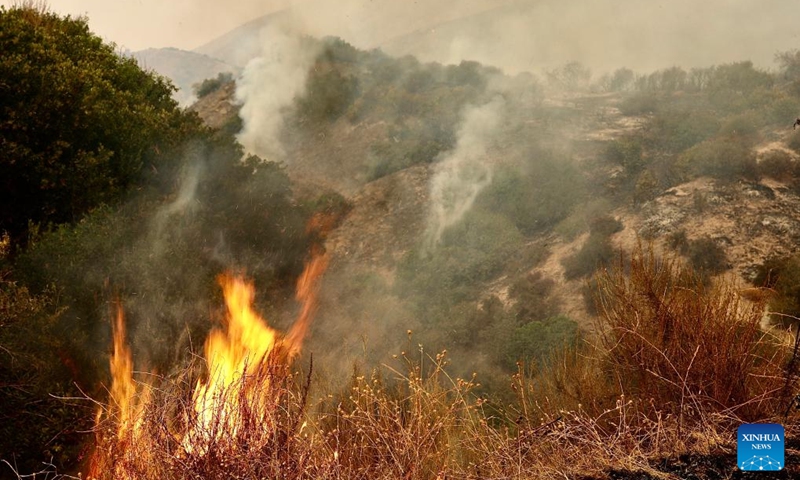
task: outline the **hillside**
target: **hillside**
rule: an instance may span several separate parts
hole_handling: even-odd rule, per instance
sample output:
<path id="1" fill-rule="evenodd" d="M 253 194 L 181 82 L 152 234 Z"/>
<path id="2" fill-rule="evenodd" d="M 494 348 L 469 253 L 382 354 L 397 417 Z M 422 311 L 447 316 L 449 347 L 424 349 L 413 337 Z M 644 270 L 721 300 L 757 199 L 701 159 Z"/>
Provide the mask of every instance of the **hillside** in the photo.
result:
<path id="1" fill-rule="evenodd" d="M 478 196 L 474 209 L 490 216 L 506 216 L 526 235 L 496 257 L 479 259 L 474 251 L 442 251 L 431 255 L 466 263 L 450 272 L 429 273 L 417 260 L 430 221 L 431 187 L 438 159 L 447 157 L 446 149 L 375 179 L 373 163 L 378 155 L 396 155 L 385 147 L 417 148 L 398 132 L 425 121 L 425 115 L 412 112 L 393 125 L 382 108 L 356 113 L 360 100 L 331 122 L 283 130 L 286 168 L 300 197 L 322 189 L 342 195 L 351 206 L 348 215 L 325 242 L 334 259 L 323 287 L 318 331 L 311 343 L 313 350 L 327 352 L 336 348 L 335 363 L 347 363 L 341 353 L 358 356 L 365 337 L 377 356 L 394 332 L 413 330 L 426 345 L 447 347 L 464 370 L 504 363 L 493 342 L 483 343 L 482 335 L 505 335 L 502 330 L 468 333 L 469 324 L 459 324 L 436 306 L 427 307 L 432 292 L 416 291 L 418 281 L 435 291 L 437 286 L 423 282 L 462 281 L 475 297 L 467 301 L 443 292 L 435 299 L 465 315 L 480 315 L 492 301 L 503 305 L 495 320 L 529 314 L 530 309 L 542 309 L 540 315 L 563 315 L 587 333 L 595 329 L 592 299 L 586 287 L 594 267 L 612 264 L 617 251 L 632 252 L 642 243 L 732 281 L 744 291 L 756 285 L 763 265 L 770 259 L 794 256 L 800 229 L 800 203 L 793 174 L 769 170 L 777 154 L 786 172 L 796 169 L 798 154 L 787 146 L 794 133 L 783 124 L 749 128 L 743 154 L 756 173 L 738 174 L 742 166 L 694 167 L 679 173 L 654 163 L 651 169 L 641 166 L 670 154 L 645 145 L 661 120 L 658 114 L 630 112 L 632 104 L 651 93 L 619 92 L 593 93 L 543 89 L 540 85 L 524 82 L 501 93 L 515 100 L 502 126 L 495 131 L 484 161 L 494 172 L 494 183 Z M 193 108 L 213 126 L 235 118 L 232 85 L 214 97 L 212 109 L 201 102 Z M 665 92 L 657 97 L 664 115 L 689 106 L 687 96 L 703 97 L 704 93 Z M 360 95 L 367 99 L 374 67 L 357 70 L 348 62 L 340 67 L 365 86 Z M 636 166 L 616 157 L 615 148 L 636 141 Z M 507 228 L 501 224 L 490 226 L 476 212 L 471 228 Z M 436 89 L 428 89 L 414 97 L 421 103 L 437 97 Z M 721 251 L 717 264 L 703 263 L 703 257 Z M 441 321 L 452 329 L 449 336 L 436 333 Z M 598 217 L 611 225 L 594 233 Z M 336 62 L 323 64 L 325 69 L 338 68 Z M 364 328 L 380 317 L 382 324 Z M 520 202 L 520 207 L 497 202 Z M 420 323 L 422 311 L 430 320 Z M 287 126 L 297 118 L 289 116 Z"/>
<path id="2" fill-rule="evenodd" d="M 0 10 L 1 77 L 17 95 L 0 97 L 1 192 L 0 257 L 0 476 L 139 480 L 259 478 L 314 479 L 617 479 L 740 478 L 747 464 L 737 457 L 737 429 L 743 424 L 780 423 L 786 445 L 785 457 L 758 458 L 770 478 L 792 478 L 800 473 L 800 336 L 800 131 L 790 126 L 800 110 L 800 50 L 781 52 L 772 71 L 748 61 L 638 73 L 622 66 L 600 76 L 574 60 L 543 73 L 509 73 L 487 62 L 436 63 L 355 46 L 340 37 L 318 38 L 263 26 L 263 18 L 207 47 L 222 51 L 258 32 L 264 50 L 237 74 L 206 79 L 190 109 L 173 101 L 169 83 L 93 35 L 86 22 L 28 6 Z M 401 40 L 409 27 L 473 25 L 520 8 L 474 0 L 462 15 L 436 16 L 385 0 L 375 2 L 408 15 L 382 34 Z M 198 69 L 227 66 L 199 53 L 151 51 L 152 58 L 196 62 Z M 379 12 L 366 23 L 378 29 Z"/>
<path id="3" fill-rule="evenodd" d="M 210 56 L 173 48 L 164 48 L 150 49 L 134 52 L 131 54 L 143 69 L 155 72 L 171 80 L 174 85 L 180 90 L 173 95 L 180 105 L 187 106 L 194 102 L 196 98 L 192 87 L 206 79 L 215 77 L 220 73 L 230 72 L 234 73 L 238 71 L 238 67 L 226 63 Z"/>

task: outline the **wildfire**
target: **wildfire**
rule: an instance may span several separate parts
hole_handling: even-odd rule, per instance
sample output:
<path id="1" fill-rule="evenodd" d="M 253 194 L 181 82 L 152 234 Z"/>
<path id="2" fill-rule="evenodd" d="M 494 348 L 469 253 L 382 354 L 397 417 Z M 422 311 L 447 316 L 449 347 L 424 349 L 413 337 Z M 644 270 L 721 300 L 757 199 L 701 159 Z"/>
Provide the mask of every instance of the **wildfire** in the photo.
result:
<path id="1" fill-rule="evenodd" d="M 130 350 L 126 341 L 126 331 L 124 313 L 121 305 L 117 303 L 115 320 L 112 327 L 113 350 L 110 360 L 110 368 L 112 379 L 109 404 L 105 410 L 98 409 L 96 420 L 98 427 L 105 418 L 112 418 L 116 423 L 116 444 L 122 452 L 128 455 L 134 454 L 134 449 L 128 448 L 129 445 L 136 445 L 142 429 L 145 406 L 149 400 L 149 388 L 143 388 L 141 393 L 137 395 L 137 387 L 133 379 L 133 363 Z M 97 478 L 102 469 L 99 461 L 100 455 L 96 453 L 91 462 L 87 479 Z M 105 443 L 100 438 L 98 444 Z"/>
<path id="2" fill-rule="evenodd" d="M 300 314 L 286 336 L 272 328 L 253 308 L 255 293 L 254 285 L 239 275 L 225 273 L 218 278 L 225 299 L 226 313 L 222 326 L 211 331 L 204 346 L 207 376 L 196 383 L 189 408 L 184 413 L 182 433 L 171 433 L 179 446 L 176 455 L 205 455 L 213 445 L 216 449 L 235 449 L 239 441 L 253 441 L 240 438 L 248 425 L 258 425 L 262 431 L 268 432 L 275 404 L 270 387 L 274 369 L 288 364 L 300 351 L 317 306 L 318 282 L 329 264 L 329 255 L 316 245 L 296 285 L 296 298 L 300 304 Z M 98 449 L 90 466 L 88 478 L 97 478 L 102 473 L 122 478 L 129 467 L 119 467 L 120 462 L 136 463 L 148 455 L 146 451 L 138 452 L 137 441 L 142 433 L 145 408 L 151 399 L 148 388 L 137 397 L 137 387 L 132 378 L 133 364 L 130 351 L 125 341 L 125 324 L 122 309 L 119 305 L 113 331 L 113 353 L 110 360 L 112 377 L 111 398 L 108 411 L 113 411 L 116 422 L 115 438 L 109 442 L 98 436 Z"/>

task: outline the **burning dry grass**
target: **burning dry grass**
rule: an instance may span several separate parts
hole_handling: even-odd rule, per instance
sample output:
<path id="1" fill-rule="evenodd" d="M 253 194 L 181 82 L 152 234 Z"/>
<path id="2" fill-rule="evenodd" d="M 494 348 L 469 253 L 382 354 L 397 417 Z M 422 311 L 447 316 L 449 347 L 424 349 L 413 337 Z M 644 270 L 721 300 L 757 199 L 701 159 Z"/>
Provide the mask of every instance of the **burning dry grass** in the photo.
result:
<path id="1" fill-rule="evenodd" d="M 731 285 L 705 286 L 704 281 L 674 263 L 640 252 L 618 269 L 599 276 L 600 334 L 596 342 L 558 353 L 548 366 L 530 374 L 517 373 L 511 380 L 517 399 L 512 406 L 499 406 L 476 395 L 477 381 L 452 378 L 447 373 L 445 352 L 432 358 L 400 356 L 401 369 L 386 368 L 386 374 L 354 375 L 347 392 L 327 396 L 317 404 L 309 405 L 310 374 L 293 373 L 287 349 L 277 348 L 216 394 L 216 405 L 234 405 L 234 411 L 213 410 L 209 421 L 198 421 L 196 393 L 196 369 L 136 388 L 146 396 L 130 403 L 143 406 L 139 421 L 119 434 L 124 417 L 110 415 L 100 424 L 93 479 L 214 479 L 249 478 L 320 479 L 473 479 L 498 478 L 577 478 L 614 469 L 649 472 L 664 477 L 656 468 L 656 460 L 689 452 L 701 455 L 731 451 L 735 428 L 744 421 L 779 421 L 791 436 L 797 418 L 784 416 L 797 389 L 793 350 L 758 328 L 762 306 L 742 303 Z"/>

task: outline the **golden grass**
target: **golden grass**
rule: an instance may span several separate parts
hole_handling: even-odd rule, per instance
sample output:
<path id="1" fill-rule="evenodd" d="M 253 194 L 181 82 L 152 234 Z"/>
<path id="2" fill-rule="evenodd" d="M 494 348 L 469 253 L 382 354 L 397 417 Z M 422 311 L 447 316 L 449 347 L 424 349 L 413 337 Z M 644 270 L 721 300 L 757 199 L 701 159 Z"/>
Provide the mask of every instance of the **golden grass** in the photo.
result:
<path id="1" fill-rule="evenodd" d="M 686 453 L 707 454 L 732 451 L 735 428 L 744 421 L 778 421 L 792 433 L 798 417 L 784 417 L 791 398 L 797 391 L 794 350 L 759 329 L 761 305 L 743 303 L 734 288 L 722 281 L 712 288 L 675 262 L 659 260 L 650 252 L 638 252 L 614 269 L 600 275 L 597 295 L 600 311 L 597 340 L 556 354 L 547 365 L 532 372 L 521 372 L 509 379 L 518 399 L 512 406 L 501 407 L 475 395 L 476 381 L 449 377 L 446 352 L 416 361 L 402 355 L 400 366 L 353 377 L 347 390 L 308 405 L 309 375 L 297 373 L 281 362 L 270 362 L 256 374 L 240 381 L 258 387 L 258 402 L 266 402 L 266 409 L 242 401 L 236 434 L 209 432 L 202 446 L 187 453 L 182 437 L 192 426 L 193 407 L 188 403 L 195 383 L 190 372 L 152 387 L 140 434 L 117 439 L 113 420 L 99 427 L 97 479 L 143 479 L 425 479 L 578 478 L 615 469 L 650 472 L 659 477 L 670 478 L 653 467 L 658 460 Z"/>

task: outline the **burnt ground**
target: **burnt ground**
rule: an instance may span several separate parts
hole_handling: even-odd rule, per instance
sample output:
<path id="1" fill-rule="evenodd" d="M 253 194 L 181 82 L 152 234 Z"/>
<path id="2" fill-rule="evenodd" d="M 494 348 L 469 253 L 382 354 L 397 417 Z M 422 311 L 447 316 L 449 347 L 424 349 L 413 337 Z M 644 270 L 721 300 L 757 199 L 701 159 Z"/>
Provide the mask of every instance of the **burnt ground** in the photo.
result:
<path id="1" fill-rule="evenodd" d="M 741 471 L 736 467 L 737 457 L 735 447 L 729 452 L 707 455 L 686 454 L 676 458 L 664 459 L 652 463 L 652 468 L 662 475 L 640 471 L 610 470 L 603 475 L 582 477 L 578 480 L 662 480 L 666 478 L 675 478 L 685 480 L 735 480 L 739 479 L 758 480 L 800 479 L 800 439 L 788 439 L 785 452 L 785 460 L 786 468 L 777 472 L 747 472 Z"/>

